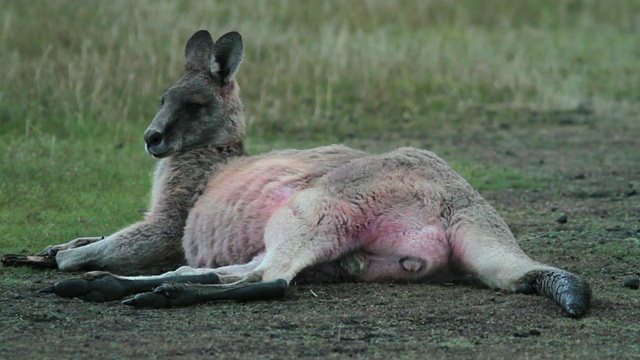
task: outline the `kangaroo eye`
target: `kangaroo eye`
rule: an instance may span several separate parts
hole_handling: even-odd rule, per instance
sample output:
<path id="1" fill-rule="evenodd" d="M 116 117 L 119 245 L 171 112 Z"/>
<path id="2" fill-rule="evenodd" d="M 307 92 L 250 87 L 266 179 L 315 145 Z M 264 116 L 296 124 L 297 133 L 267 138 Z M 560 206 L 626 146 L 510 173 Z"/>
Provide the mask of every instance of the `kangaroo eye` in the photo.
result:
<path id="1" fill-rule="evenodd" d="M 164 98 L 161 98 L 159 101 L 160 105 L 163 106 L 164 106 L 165 100 L 164 102 Z"/>
<path id="2" fill-rule="evenodd" d="M 185 106 L 186 111 L 192 113 L 197 113 L 201 108 L 202 110 L 203 105 L 198 103 L 186 103 Z"/>

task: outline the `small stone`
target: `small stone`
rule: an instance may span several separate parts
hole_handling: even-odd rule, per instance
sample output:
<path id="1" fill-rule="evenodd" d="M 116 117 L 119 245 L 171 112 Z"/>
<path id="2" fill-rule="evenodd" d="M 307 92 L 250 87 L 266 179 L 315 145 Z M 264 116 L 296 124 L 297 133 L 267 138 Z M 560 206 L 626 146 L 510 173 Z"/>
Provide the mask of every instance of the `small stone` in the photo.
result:
<path id="1" fill-rule="evenodd" d="M 517 337 L 524 338 L 532 336 L 540 336 L 541 334 L 541 332 L 539 330 L 533 329 L 528 332 L 521 332 L 512 334 L 512 336 Z"/>
<path id="2" fill-rule="evenodd" d="M 632 289 L 636 289 L 636 290 L 640 288 L 640 278 L 636 277 L 632 277 L 625 280 L 623 286 Z"/>
<path id="3" fill-rule="evenodd" d="M 566 224 L 568 221 L 568 217 L 567 215 L 564 215 L 560 216 L 560 217 L 556 219 L 556 223 L 557 222 L 561 224 Z"/>

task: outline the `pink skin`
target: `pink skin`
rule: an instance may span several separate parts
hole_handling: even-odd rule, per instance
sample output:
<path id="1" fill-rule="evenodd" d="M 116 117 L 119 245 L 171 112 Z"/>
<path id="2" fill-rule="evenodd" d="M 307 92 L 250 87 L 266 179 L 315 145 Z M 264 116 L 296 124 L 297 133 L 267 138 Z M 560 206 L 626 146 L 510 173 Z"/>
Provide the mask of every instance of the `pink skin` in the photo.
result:
<path id="1" fill-rule="evenodd" d="M 323 161 L 338 166 L 327 172 L 319 171 L 317 162 L 277 154 L 272 158 L 256 160 L 251 158 L 229 168 L 223 168 L 208 184 L 207 189 L 190 213 L 183 240 L 183 244 L 188 265 L 194 267 L 216 267 L 247 263 L 265 251 L 265 228 L 275 213 L 283 207 L 289 208 L 293 217 L 302 219 L 312 227 L 316 238 L 327 238 L 330 243 L 328 251 L 320 256 L 316 264 L 331 262 L 352 251 L 357 251 L 368 264 L 362 273 L 355 275 L 355 280 L 364 281 L 404 280 L 413 281 L 424 279 L 446 267 L 450 256 L 450 247 L 445 235 L 445 229 L 440 219 L 440 208 L 421 201 L 437 190 L 423 181 L 418 183 L 411 175 L 392 176 L 367 175 L 367 171 L 357 159 L 333 159 L 329 153 Z M 312 212 L 302 210 L 295 196 L 310 186 L 324 189 L 319 200 L 311 205 Z M 351 178 L 360 167 L 362 171 L 355 187 Z M 342 191 L 340 186 L 348 186 L 352 191 Z M 407 182 L 407 186 L 398 186 L 400 182 Z"/>
<path id="2" fill-rule="evenodd" d="M 296 190 L 304 180 L 304 173 L 296 176 L 285 176 L 290 173 L 294 173 L 296 166 L 304 168 L 304 164 L 273 162 L 258 163 L 247 159 L 247 166 L 239 166 L 230 171 L 221 171 L 219 176 L 214 177 L 209 183 L 202 200 L 196 203 L 189 216 L 183 241 L 187 263 L 193 267 L 217 267 L 248 262 L 259 253 L 264 251 L 264 229 L 271 215 L 294 195 Z M 237 221 L 237 219 L 246 219 L 246 221 Z"/>
<path id="3" fill-rule="evenodd" d="M 447 264 L 449 249 L 448 243 L 444 237 L 440 224 L 434 226 L 428 225 L 416 230 L 413 225 L 402 221 L 388 222 L 381 218 L 380 224 L 376 229 L 379 235 L 374 238 L 369 238 L 361 250 L 368 254 L 369 266 L 365 272 L 359 276 L 357 280 L 366 281 L 403 280 L 419 280 L 444 268 Z M 413 271 L 408 271 L 400 265 L 400 260 L 406 257 L 424 260 L 425 264 L 416 263 Z"/>

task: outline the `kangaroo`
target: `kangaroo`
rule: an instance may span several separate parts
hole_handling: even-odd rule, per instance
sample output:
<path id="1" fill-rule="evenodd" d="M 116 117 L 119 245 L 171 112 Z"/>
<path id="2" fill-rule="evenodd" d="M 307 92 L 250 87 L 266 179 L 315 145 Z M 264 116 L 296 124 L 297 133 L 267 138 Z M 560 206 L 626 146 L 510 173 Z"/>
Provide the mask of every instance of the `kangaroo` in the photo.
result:
<path id="1" fill-rule="evenodd" d="M 206 30 L 196 32 L 185 45 L 185 74 L 162 95 L 161 107 L 144 134 L 146 151 L 159 160 L 154 177 L 150 210 L 145 219 L 107 237 L 80 238 L 61 245 L 49 246 L 38 255 L 54 257 L 58 268 L 63 271 L 94 270 L 79 278 L 61 281 L 41 291 L 93 301 L 108 301 L 125 298 L 124 305 L 158 308 L 187 305 L 210 300 L 255 300 L 282 297 L 293 279 L 377 282 L 422 282 L 472 278 L 489 287 L 513 292 L 539 294 L 553 299 L 570 317 L 582 317 L 588 310 L 592 293 L 588 282 L 573 273 L 532 260 L 521 249 L 505 222 L 480 194 L 433 152 L 406 147 L 387 153 L 375 155 L 337 145 L 305 150 L 275 151 L 255 156 L 246 155 L 243 145 L 245 121 L 236 75 L 244 54 L 241 34 L 230 31 L 214 42 Z"/>

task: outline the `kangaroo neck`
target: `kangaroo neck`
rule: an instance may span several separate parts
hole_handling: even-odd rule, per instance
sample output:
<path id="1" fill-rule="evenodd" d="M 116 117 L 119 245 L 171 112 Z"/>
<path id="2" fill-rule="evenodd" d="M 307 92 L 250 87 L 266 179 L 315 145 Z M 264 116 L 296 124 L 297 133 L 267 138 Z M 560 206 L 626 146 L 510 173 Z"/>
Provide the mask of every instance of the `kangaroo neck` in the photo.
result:
<path id="1" fill-rule="evenodd" d="M 151 210 L 151 216 L 164 218 L 169 217 L 184 223 L 190 210 L 198 198 L 202 195 L 208 180 L 218 169 L 221 165 L 226 163 L 233 158 L 246 155 L 243 143 L 240 141 L 232 144 L 222 145 L 213 145 L 181 153 L 177 153 L 159 162 L 155 173 L 153 191 L 153 202 Z"/>

